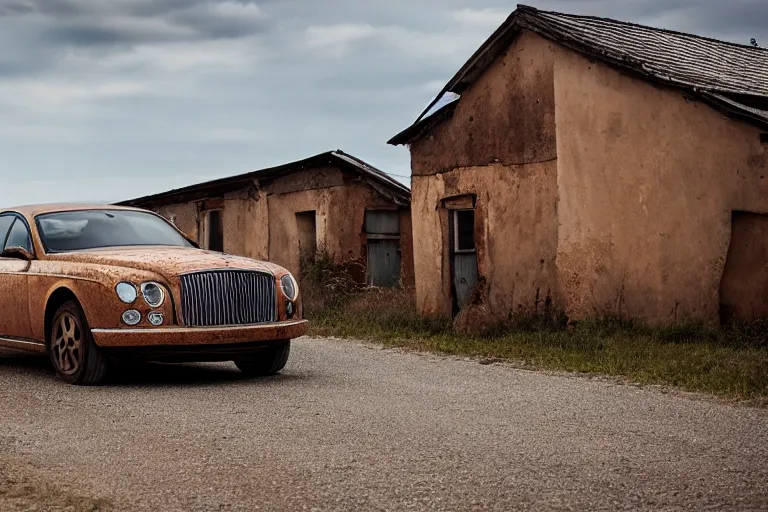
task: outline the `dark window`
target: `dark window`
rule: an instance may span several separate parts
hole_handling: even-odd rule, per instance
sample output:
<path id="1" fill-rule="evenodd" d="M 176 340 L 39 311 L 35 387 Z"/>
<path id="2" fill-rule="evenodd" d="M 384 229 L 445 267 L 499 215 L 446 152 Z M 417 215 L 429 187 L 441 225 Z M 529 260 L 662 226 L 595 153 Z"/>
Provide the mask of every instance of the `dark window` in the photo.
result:
<path id="1" fill-rule="evenodd" d="M 760 136 L 760 140 L 762 144 L 768 144 L 768 133 L 761 133 Z"/>
<path id="2" fill-rule="evenodd" d="M 29 232 L 25 224 L 22 220 L 17 218 L 12 227 L 8 235 L 7 241 L 4 248 L 13 247 L 22 247 L 32 254 L 32 246 Z"/>
<path id="3" fill-rule="evenodd" d="M 207 248 L 212 251 L 223 252 L 223 227 L 222 210 L 210 210 L 207 215 L 208 221 L 208 243 Z"/>
<path id="4" fill-rule="evenodd" d="M 455 234 L 454 249 L 457 252 L 467 252 L 475 250 L 474 235 L 474 210 L 458 210 L 454 212 L 454 230 Z"/>
<path id="5" fill-rule="evenodd" d="M 109 247 L 134 246 L 170 246 L 191 247 L 191 245 L 177 230 L 161 217 L 146 212 L 125 210 L 83 210 L 40 215 L 36 217 L 39 232 L 47 252 L 64 252 Z"/>
<path id="6" fill-rule="evenodd" d="M 16 218 L 15 216 L 11 215 L 4 215 L 0 217 L 0 248 L 4 244 L 10 228 Z"/>

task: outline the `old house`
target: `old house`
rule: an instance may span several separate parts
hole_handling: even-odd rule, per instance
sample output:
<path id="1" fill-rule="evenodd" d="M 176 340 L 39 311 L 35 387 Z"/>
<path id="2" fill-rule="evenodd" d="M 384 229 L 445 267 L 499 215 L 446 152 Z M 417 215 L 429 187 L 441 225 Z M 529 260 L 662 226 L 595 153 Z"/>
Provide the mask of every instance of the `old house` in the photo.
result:
<path id="1" fill-rule="evenodd" d="M 413 282 L 412 248 L 409 189 L 380 170 L 342 151 L 332 151 L 284 165 L 190 186 L 121 203 L 153 210 L 167 218 L 204 248 L 275 262 L 299 276 L 301 257 L 314 257 L 322 250 L 339 263 L 357 261 L 364 270 L 359 277 L 376 286 L 391 286 L 401 282 L 407 285 Z"/>
<path id="2" fill-rule="evenodd" d="M 572 318 L 618 313 L 653 323 L 700 321 L 713 323 L 735 316 L 750 319 L 768 314 L 768 50 L 600 18 L 545 12 L 521 5 L 462 67 L 416 122 L 389 142 L 410 146 L 412 165 L 412 202 L 417 302 L 422 313 L 451 315 L 472 302 L 489 321 L 515 312 L 559 308 Z"/>

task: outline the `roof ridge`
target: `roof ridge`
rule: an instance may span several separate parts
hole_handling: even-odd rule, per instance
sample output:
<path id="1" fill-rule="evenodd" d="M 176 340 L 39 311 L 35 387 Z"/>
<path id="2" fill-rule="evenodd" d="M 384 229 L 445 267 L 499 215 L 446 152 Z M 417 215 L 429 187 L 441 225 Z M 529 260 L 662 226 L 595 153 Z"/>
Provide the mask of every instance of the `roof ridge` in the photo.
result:
<path id="1" fill-rule="evenodd" d="M 339 149 L 335 151 L 330 152 L 339 158 L 350 160 L 358 165 L 365 167 L 389 181 L 394 185 L 398 186 L 410 193 L 410 188 L 396 179 L 390 174 L 357 157 L 347 153 Z"/>
<path id="2" fill-rule="evenodd" d="M 691 33 L 649 25 L 622 20 L 614 18 L 591 15 L 574 14 L 555 11 L 542 10 L 537 8 L 525 5 L 518 5 L 518 10 L 524 13 L 531 14 L 547 14 L 565 17 L 585 20 L 608 21 L 619 24 L 639 28 L 650 29 L 655 31 L 682 36 L 689 38 L 717 43 L 760 52 L 768 53 L 768 47 L 753 46 L 748 44 L 738 43 Z"/>

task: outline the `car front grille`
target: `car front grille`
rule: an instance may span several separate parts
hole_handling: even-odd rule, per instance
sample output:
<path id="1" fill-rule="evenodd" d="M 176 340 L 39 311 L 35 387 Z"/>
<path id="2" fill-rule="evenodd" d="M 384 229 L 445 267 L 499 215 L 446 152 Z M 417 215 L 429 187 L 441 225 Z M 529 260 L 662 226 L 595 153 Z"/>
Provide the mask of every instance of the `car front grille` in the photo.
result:
<path id="1" fill-rule="evenodd" d="M 240 270 L 214 270 L 181 275 L 181 291 L 183 323 L 188 327 L 243 325 L 276 321 L 276 289 L 275 278 L 268 273 Z"/>

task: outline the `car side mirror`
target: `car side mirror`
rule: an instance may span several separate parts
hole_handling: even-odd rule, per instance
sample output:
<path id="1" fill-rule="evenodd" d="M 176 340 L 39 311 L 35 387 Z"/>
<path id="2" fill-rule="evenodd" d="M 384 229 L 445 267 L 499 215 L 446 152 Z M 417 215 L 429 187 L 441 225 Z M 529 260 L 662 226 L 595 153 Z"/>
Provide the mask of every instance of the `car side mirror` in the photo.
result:
<path id="1" fill-rule="evenodd" d="M 28 261 L 34 260 L 34 256 L 26 249 L 20 246 L 11 246 L 6 248 L 0 253 L 0 257 L 9 258 L 13 258 Z"/>

